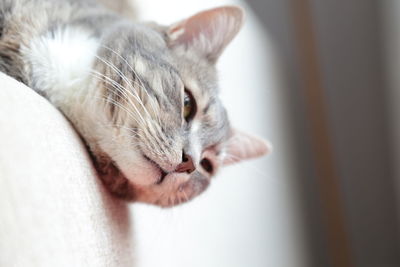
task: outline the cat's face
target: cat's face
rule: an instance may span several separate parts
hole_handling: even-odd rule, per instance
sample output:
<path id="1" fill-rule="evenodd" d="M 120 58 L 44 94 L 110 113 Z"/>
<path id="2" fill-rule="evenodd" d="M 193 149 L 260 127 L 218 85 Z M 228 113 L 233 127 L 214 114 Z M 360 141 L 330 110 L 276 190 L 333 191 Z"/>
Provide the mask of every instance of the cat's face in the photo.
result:
<path id="1" fill-rule="evenodd" d="M 129 199 L 165 206 L 172 206 L 189 200 L 205 190 L 209 184 L 211 178 L 223 164 L 262 155 L 268 150 L 266 143 L 259 139 L 234 131 L 229 124 L 227 114 L 218 97 L 218 88 L 216 76 L 215 63 L 225 47 L 233 38 L 241 27 L 243 18 L 242 10 L 235 7 L 223 7 L 200 13 L 170 27 L 153 26 L 140 26 L 133 28 L 129 25 L 123 26 L 110 35 L 106 43 L 99 51 L 99 58 L 96 63 L 99 100 L 104 115 L 98 124 L 95 142 L 98 152 L 98 161 L 102 161 L 103 179 L 113 192 Z"/>

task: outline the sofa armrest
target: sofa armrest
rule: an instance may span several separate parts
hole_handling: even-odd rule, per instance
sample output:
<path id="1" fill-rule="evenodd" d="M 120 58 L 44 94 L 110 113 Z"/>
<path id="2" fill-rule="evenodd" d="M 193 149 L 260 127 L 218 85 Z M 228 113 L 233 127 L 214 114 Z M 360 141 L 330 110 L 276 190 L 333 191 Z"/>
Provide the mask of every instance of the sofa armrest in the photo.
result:
<path id="1" fill-rule="evenodd" d="M 56 108 L 29 88 L 0 72 L 0 266 L 132 266 L 132 251 L 129 216 L 126 204 L 114 198 L 107 193 L 98 178 L 83 144 L 71 125 Z"/>

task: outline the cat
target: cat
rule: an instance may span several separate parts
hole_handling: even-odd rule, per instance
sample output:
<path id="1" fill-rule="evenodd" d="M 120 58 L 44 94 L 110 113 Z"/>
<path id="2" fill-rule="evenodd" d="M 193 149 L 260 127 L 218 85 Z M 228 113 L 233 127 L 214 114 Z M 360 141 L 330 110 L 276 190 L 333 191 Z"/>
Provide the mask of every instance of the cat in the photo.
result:
<path id="1" fill-rule="evenodd" d="M 102 181 L 113 194 L 127 200 L 147 203 L 168 207 L 183 203 L 194 198 L 207 188 L 211 179 L 221 166 L 264 155 L 271 150 L 269 143 L 263 139 L 238 131 L 230 125 L 227 113 L 218 96 L 216 64 L 222 52 L 239 31 L 243 23 L 243 9 L 235 6 L 224 6 L 203 11 L 171 25 L 159 25 L 153 22 L 147 23 L 136 22 L 118 14 L 94 0 L 0 0 L 0 70 L 25 84 L 50 101 L 69 119 L 86 144 Z"/>

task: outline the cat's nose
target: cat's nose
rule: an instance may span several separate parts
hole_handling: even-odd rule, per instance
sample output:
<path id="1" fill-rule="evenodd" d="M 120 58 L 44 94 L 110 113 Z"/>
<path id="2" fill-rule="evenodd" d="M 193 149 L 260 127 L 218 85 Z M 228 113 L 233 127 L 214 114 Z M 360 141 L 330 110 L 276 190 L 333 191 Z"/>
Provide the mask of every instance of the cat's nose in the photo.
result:
<path id="1" fill-rule="evenodd" d="M 196 169 L 195 167 L 191 156 L 186 154 L 184 151 L 182 154 L 182 163 L 181 163 L 176 167 L 175 171 L 181 173 L 186 172 L 190 174 L 191 173 Z"/>

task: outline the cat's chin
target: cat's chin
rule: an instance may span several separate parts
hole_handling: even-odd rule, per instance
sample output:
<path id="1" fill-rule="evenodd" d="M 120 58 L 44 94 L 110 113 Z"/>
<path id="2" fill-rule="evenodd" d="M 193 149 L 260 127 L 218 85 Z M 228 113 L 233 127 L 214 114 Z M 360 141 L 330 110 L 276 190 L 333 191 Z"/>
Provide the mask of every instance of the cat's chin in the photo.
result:
<path id="1" fill-rule="evenodd" d="M 135 201 L 136 199 L 135 191 L 133 186 L 130 182 L 123 174 L 114 163 L 111 158 L 104 154 L 100 156 L 94 156 L 93 158 L 95 167 L 96 167 L 99 176 L 106 188 L 114 195 L 120 198 L 130 201 Z"/>
<path id="2" fill-rule="evenodd" d="M 144 185 L 137 185 L 127 178 L 108 155 L 104 153 L 99 153 L 92 157 L 99 176 L 108 191 L 117 197 L 129 201 L 141 202 L 164 207 L 170 207 L 182 204 L 192 199 L 204 191 L 208 186 L 210 181 L 209 178 L 196 171 L 189 176 L 184 174 L 174 173 L 165 173 L 161 172 L 159 177 L 154 184 Z"/>

